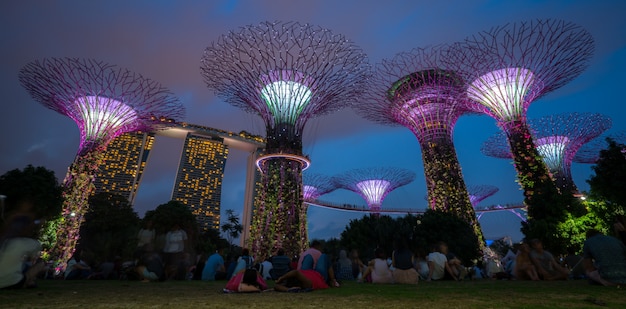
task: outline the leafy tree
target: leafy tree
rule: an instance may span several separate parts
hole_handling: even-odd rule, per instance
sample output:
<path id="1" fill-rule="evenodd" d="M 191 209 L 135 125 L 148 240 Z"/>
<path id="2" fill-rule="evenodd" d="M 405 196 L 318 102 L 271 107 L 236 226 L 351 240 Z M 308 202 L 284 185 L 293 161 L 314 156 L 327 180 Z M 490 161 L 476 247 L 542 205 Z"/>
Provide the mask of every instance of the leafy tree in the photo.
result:
<path id="1" fill-rule="evenodd" d="M 608 230 L 606 223 L 593 212 L 591 211 L 582 216 L 575 216 L 571 214 L 567 214 L 566 220 L 559 224 L 558 228 L 559 230 L 560 236 L 564 241 L 564 246 L 572 248 L 578 252 L 582 251 L 582 246 L 586 238 L 586 232 L 590 229 L 594 229 L 606 233 Z"/>
<path id="2" fill-rule="evenodd" d="M 90 206 L 89 210 L 85 215 L 85 221 L 81 227 L 81 236 L 79 248 L 92 254 L 98 259 L 113 261 L 114 256 L 131 257 L 136 247 L 137 241 L 136 237 L 139 229 L 140 220 L 137 214 L 128 203 L 127 199 L 122 196 L 106 193 L 100 193 L 91 197 L 89 201 Z"/>
<path id="3" fill-rule="evenodd" d="M 609 145 L 607 149 L 601 151 L 599 159 L 592 168 L 594 174 L 587 181 L 590 186 L 590 198 L 597 200 L 604 200 L 606 205 L 606 210 L 605 214 L 612 220 L 615 215 L 620 214 L 624 214 L 626 209 L 626 172 L 626 145 L 617 143 L 608 137 L 607 141 Z"/>
<path id="4" fill-rule="evenodd" d="M 12 212 L 16 208 L 19 203 L 27 201 L 33 203 L 33 209 L 36 217 L 46 220 L 52 219 L 60 214 L 62 206 L 62 188 L 59 184 L 54 172 L 41 166 L 37 167 L 28 164 L 23 170 L 15 169 L 7 172 L 0 177 L 0 194 L 6 195 L 4 215 Z"/>
<path id="5" fill-rule="evenodd" d="M 234 239 L 235 239 L 239 236 L 243 229 L 243 226 L 240 224 L 238 215 L 231 209 L 227 209 L 225 212 L 227 216 L 227 222 L 222 225 L 221 229 L 225 234 L 227 238 L 231 248 L 232 249 Z"/>
<path id="6" fill-rule="evenodd" d="M 200 253 L 209 254 L 213 252 L 219 248 L 226 248 L 230 246 L 230 244 L 227 240 L 223 238 L 217 230 L 213 229 L 207 229 L 199 236 L 196 245 L 195 250 Z"/>
<path id="7" fill-rule="evenodd" d="M 144 221 L 149 220 L 153 222 L 156 232 L 160 234 L 163 234 L 170 230 L 174 224 L 178 224 L 180 227 L 188 232 L 196 232 L 198 229 L 196 219 L 190 209 L 185 205 L 177 201 L 172 200 L 164 204 L 159 205 L 156 209 L 146 212 L 144 217 Z"/>
<path id="8" fill-rule="evenodd" d="M 412 250 L 422 249 L 428 252 L 431 246 L 439 241 L 443 241 L 447 243 L 451 251 L 461 258 L 464 262 L 468 263 L 479 256 L 479 245 L 478 240 L 470 224 L 453 214 L 441 211 L 429 210 L 425 213 L 417 216 L 409 215 L 394 219 L 388 216 L 366 216 L 357 220 L 351 220 L 349 224 L 341 234 L 341 246 L 348 249 L 358 249 L 363 257 L 372 257 L 374 249 L 379 247 L 389 254 L 393 251 L 395 242 L 406 240 Z"/>

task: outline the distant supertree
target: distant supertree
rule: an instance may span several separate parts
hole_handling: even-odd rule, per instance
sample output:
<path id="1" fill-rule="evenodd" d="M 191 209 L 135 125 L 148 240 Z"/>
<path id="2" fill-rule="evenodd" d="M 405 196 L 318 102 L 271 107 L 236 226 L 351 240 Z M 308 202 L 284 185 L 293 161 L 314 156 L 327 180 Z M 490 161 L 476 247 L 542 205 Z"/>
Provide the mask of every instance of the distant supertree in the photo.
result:
<path id="1" fill-rule="evenodd" d="M 563 192 L 569 194 L 577 194 L 577 189 L 571 175 L 571 164 L 575 155 L 583 145 L 598 136 L 611 127 L 611 118 L 595 113 L 573 113 L 552 115 L 528 121 L 533 134 L 538 152 L 549 169 L 559 189 Z M 493 136 L 484 143 L 481 151 L 486 155 L 501 158 L 511 158 L 512 155 L 504 134 L 500 133 Z"/>
<path id="2" fill-rule="evenodd" d="M 579 26 L 568 22 L 557 20 L 536 20 L 538 21 L 509 24 L 467 38 L 464 42 L 454 44 L 446 58 L 469 82 L 468 95 L 473 101 L 469 107 L 489 115 L 495 119 L 506 134 L 509 142 L 519 182 L 523 190 L 530 217 L 544 217 L 548 214 L 544 208 L 556 205 L 561 198 L 535 145 L 526 120 L 527 110 L 530 104 L 540 97 L 565 85 L 584 71 L 594 51 L 594 42 L 591 34 Z"/>
<path id="3" fill-rule="evenodd" d="M 19 80 L 34 99 L 46 107 L 71 118 L 77 123 L 80 131 L 80 144 L 77 156 L 69 168 L 64 183 L 64 200 L 60 226 L 57 232 L 57 243 L 50 255 L 57 260 L 56 271 L 63 270 L 74 251 L 79 237 L 79 230 L 84 215 L 88 209 L 88 198 L 94 190 L 93 182 L 97 170 L 103 159 L 104 152 L 109 142 L 121 134 L 137 130 L 150 131 L 163 128 L 170 122 L 183 116 L 184 108 L 172 94 L 159 83 L 118 67 L 93 60 L 51 58 L 32 62 L 23 67 L 19 74 Z"/>
<path id="4" fill-rule="evenodd" d="M 608 146 L 607 137 L 613 140 L 619 144 L 626 144 L 626 132 L 620 132 L 616 133 L 612 133 L 608 134 L 598 137 L 582 146 L 578 151 L 574 157 L 572 161 L 578 163 L 595 164 L 600 156 L 600 151 L 606 149 Z"/>
<path id="5" fill-rule="evenodd" d="M 376 214 L 380 212 L 383 201 L 387 194 L 399 187 L 411 183 L 415 178 L 415 173 L 405 169 L 390 167 L 386 168 L 382 167 L 370 168 L 354 169 L 333 177 L 332 180 L 336 187 L 352 191 L 362 196 L 365 200 L 371 212 Z"/>
<path id="6" fill-rule="evenodd" d="M 330 177 L 324 175 L 311 173 L 304 173 L 303 178 L 303 195 L 304 201 L 309 202 L 315 201 L 321 196 L 325 194 L 329 193 L 333 191 L 337 188 L 333 182 Z"/>
<path id="7" fill-rule="evenodd" d="M 230 104 L 261 116 L 265 123 L 267 135 L 266 154 L 260 157 L 257 163 L 262 172 L 263 195 L 254 215 L 251 234 L 251 248 L 260 259 L 269 256 L 274 249 L 281 247 L 290 255 L 299 254 L 309 241 L 299 232 L 306 224 L 302 210 L 302 171 L 308 167 L 310 161 L 302 154 L 302 134 L 306 123 L 310 118 L 329 113 L 358 101 L 370 73 L 370 68 L 365 54 L 343 36 L 319 27 L 299 23 L 265 22 L 258 25 L 248 26 L 222 36 L 204 51 L 201 63 L 201 73 L 209 88 Z"/>
<path id="8" fill-rule="evenodd" d="M 384 60 L 378 64 L 369 86 L 367 95 L 368 99 L 363 102 L 357 102 L 354 107 L 364 118 L 386 125 L 400 125 L 412 130 L 421 146 L 428 197 L 429 208 L 447 211 L 455 214 L 473 225 L 480 239 L 482 239 L 476 216 L 469 198 L 453 143 L 453 129 L 459 117 L 471 112 L 462 101 L 467 100 L 466 91 L 467 86 L 463 78 L 454 71 L 447 68 L 442 62 L 442 53 L 447 49 L 445 45 L 414 49 L 409 52 L 400 53 L 390 60 Z"/>
<path id="9" fill-rule="evenodd" d="M 495 186 L 489 185 L 472 185 L 468 187 L 469 197 L 473 207 L 475 208 L 479 203 L 498 192 L 499 188 Z"/>

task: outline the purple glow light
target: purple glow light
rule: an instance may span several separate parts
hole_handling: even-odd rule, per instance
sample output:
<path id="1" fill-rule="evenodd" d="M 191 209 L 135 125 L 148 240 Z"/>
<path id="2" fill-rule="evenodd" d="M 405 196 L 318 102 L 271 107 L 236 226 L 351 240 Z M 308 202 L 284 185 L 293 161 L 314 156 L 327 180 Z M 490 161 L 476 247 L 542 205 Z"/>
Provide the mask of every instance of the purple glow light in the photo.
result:
<path id="1" fill-rule="evenodd" d="M 528 98 L 526 97 L 532 87 L 536 87 L 534 84 L 539 82 L 530 70 L 522 68 L 507 68 L 493 71 L 479 77 L 470 84 L 467 91 L 468 97 L 490 109 L 490 110 L 499 121 L 508 121 L 517 120 L 525 115 L 525 110 L 534 98 Z"/>

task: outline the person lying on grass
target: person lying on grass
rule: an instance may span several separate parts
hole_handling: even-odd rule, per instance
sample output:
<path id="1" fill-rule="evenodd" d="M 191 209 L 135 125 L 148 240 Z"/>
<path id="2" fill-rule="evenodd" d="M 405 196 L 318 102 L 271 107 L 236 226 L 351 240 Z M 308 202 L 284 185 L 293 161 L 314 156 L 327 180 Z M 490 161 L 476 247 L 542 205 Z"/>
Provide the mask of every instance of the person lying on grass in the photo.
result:
<path id="1" fill-rule="evenodd" d="M 249 268 L 236 274 L 229 280 L 224 289 L 224 293 L 249 293 L 260 292 L 267 289 L 268 287 L 265 281 L 257 270 L 253 268 Z"/>

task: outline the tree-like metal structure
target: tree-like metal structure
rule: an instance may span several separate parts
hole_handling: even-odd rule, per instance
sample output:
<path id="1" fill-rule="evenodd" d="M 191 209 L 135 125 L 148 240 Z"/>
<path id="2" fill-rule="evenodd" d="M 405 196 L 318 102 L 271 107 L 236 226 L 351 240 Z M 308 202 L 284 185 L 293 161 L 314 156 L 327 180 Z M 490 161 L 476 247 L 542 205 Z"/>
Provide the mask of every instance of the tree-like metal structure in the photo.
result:
<path id="1" fill-rule="evenodd" d="M 584 71 L 594 51 L 594 40 L 589 32 L 575 24 L 559 20 L 537 20 L 537 21 L 509 24 L 469 37 L 463 42 L 454 44 L 446 58 L 458 71 L 464 75 L 469 84 L 467 91 L 472 101 L 469 107 L 493 117 L 505 132 L 509 142 L 519 182 L 523 190 L 530 217 L 537 215 L 542 216 L 544 206 L 554 205 L 559 197 L 558 191 L 535 145 L 526 120 L 527 109 L 532 102 L 544 95 L 568 83 Z"/>
<path id="2" fill-rule="evenodd" d="M 561 192 L 574 195 L 578 192 L 571 175 L 571 164 L 576 154 L 582 146 L 598 136 L 610 128 L 612 123 L 610 117 L 595 113 L 579 113 L 575 112 L 547 116 L 529 121 L 529 125 L 538 151 Z M 483 145 L 481 150 L 485 155 L 500 158 L 513 158 L 504 134 L 500 133 L 489 138 Z"/>
<path id="3" fill-rule="evenodd" d="M 469 197 L 473 207 L 475 208 L 479 203 L 488 198 L 492 196 L 499 191 L 498 187 L 490 185 L 469 185 L 468 188 Z"/>
<path id="4" fill-rule="evenodd" d="M 352 191 L 363 197 L 370 209 L 370 212 L 376 214 L 380 212 L 384 198 L 392 191 L 400 187 L 410 183 L 415 179 L 415 173 L 406 169 L 391 167 L 379 167 L 375 168 L 368 168 L 354 169 L 333 177 L 332 180 L 336 187 Z"/>
<path id="5" fill-rule="evenodd" d="M 582 146 L 578 151 L 574 157 L 573 162 L 579 163 L 592 164 L 596 163 L 600 156 L 600 151 L 605 149 L 608 147 L 607 138 L 609 138 L 620 144 L 626 144 L 626 132 L 618 132 L 614 133 L 608 134 L 598 137 Z"/>
<path id="6" fill-rule="evenodd" d="M 467 86 L 463 78 L 444 64 L 441 57 L 448 46 L 441 45 L 427 48 L 416 48 L 409 52 L 400 53 L 390 60 L 384 60 L 377 65 L 367 93 L 368 99 L 353 106 L 365 118 L 386 125 L 400 125 L 412 130 L 420 143 L 427 187 L 429 208 L 451 212 L 466 220 L 475 227 L 478 238 L 482 239 L 480 228 L 466 188 L 453 142 L 453 129 L 459 117 L 472 112 L 463 101 L 467 100 L 466 90 Z"/>
<path id="7" fill-rule="evenodd" d="M 34 99 L 46 107 L 69 117 L 77 123 L 80 131 L 80 145 L 76 158 L 69 168 L 64 181 L 64 198 L 62 215 L 57 235 L 57 243 L 50 255 L 57 260 L 56 270 L 61 272 L 74 251 L 79 236 L 79 230 L 84 215 L 88 209 L 88 199 L 94 190 L 93 181 L 97 170 L 103 159 L 103 154 L 109 142 L 121 134 L 133 131 L 151 131 L 163 128 L 176 119 L 183 117 L 184 109 L 177 99 L 161 84 L 125 69 L 98 61 L 89 59 L 57 58 L 50 58 L 26 64 L 19 73 L 19 80 Z"/>
<path id="8" fill-rule="evenodd" d="M 337 189 L 337 188 L 333 182 L 331 177 L 324 175 L 312 173 L 303 173 L 303 197 L 302 214 L 306 215 L 308 210 L 308 206 L 307 202 L 314 202 L 321 196 L 331 192 Z M 304 224 L 301 224 L 301 233 L 304 237 L 308 239 L 308 230 L 306 222 L 306 217 L 302 216 L 301 219 Z"/>
<path id="9" fill-rule="evenodd" d="M 305 202 L 309 202 L 317 200 L 320 196 L 324 195 L 333 191 L 337 188 L 333 182 L 331 177 L 325 175 L 310 173 L 304 173 L 303 178 L 303 198 Z"/>
<path id="10" fill-rule="evenodd" d="M 264 22 L 258 25 L 248 26 L 222 36 L 204 51 L 201 63 L 201 73 L 208 87 L 227 102 L 246 111 L 258 114 L 265 122 L 267 143 L 266 152 L 256 163 L 262 172 L 263 197 L 254 215 L 251 236 L 251 249 L 261 258 L 270 255 L 275 248 L 283 247 L 287 254 L 299 254 L 308 243 L 305 235 L 301 235 L 300 231 L 304 223 L 302 212 L 302 171 L 307 168 L 310 162 L 302 153 L 302 133 L 307 121 L 312 117 L 329 113 L 359 100 L 361 93 L 370 74 L 370 69 L 366 55 L 356 46 L 341 35 L 334 34 L 329 30 L 307 24 L 274 22 Z"/>

